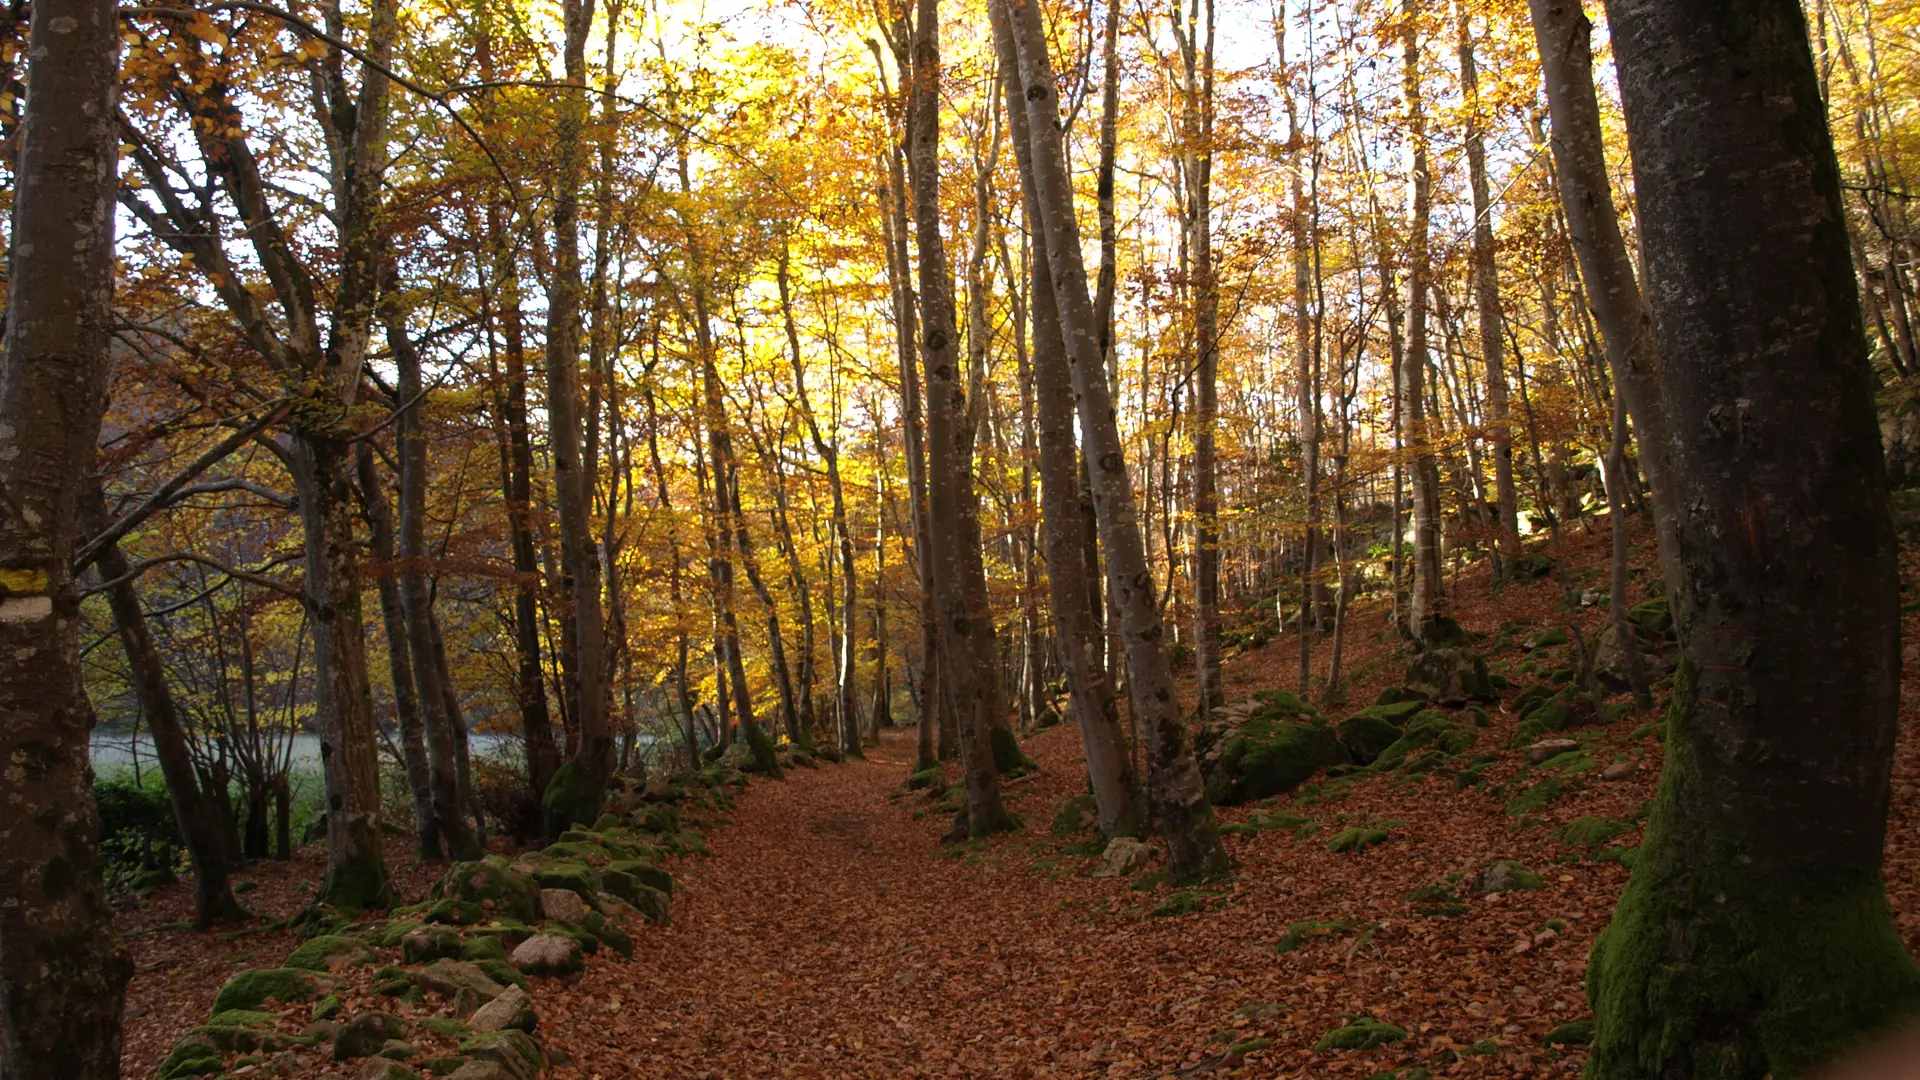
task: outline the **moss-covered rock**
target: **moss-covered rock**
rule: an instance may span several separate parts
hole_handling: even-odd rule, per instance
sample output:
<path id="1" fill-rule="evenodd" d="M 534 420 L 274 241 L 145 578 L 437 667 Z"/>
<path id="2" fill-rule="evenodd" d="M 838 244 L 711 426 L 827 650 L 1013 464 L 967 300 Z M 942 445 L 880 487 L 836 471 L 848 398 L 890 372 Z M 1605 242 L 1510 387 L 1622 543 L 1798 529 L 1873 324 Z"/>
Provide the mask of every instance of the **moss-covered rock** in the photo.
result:
<path id="1" fill-rule="evenodd" d="M 1055 813 L 1052 823 L 1052 833 L 1057 837 L 1067 837 L 1090 832 L 1098 824 L 1098 810 L 1096 801 L 1092 793 L 1083 793 L 1064 801 Z"/>
<path id="2" fill-rule="evenodd" d="M 1273 719 L 1257 714 L 1205 741 L 1201 756 L 1208 798 L 1218 805 L 1231 805 L 1287 792 L 1311 777 L 1318 769 L 1345 761 L 1346 755 L 1333 731 L 1319 723 Z"/>
<path id="3" fill-rule="evenodd" d="M 558 889 L 574 891 L 589 902 L 598 896 L 600 880 L 592 865 L 582 860 L 574 859 L 559 859 L 534 866 L 530 876 L 538 889 Z M 554 845 L 546 849 L 550 855 L 558 845 Z"/>
<path id="4" fill-rule="evenodd" d="M 225 1068 L 222 1052 L 203 1034 L 190 1034 L 177 1043 L 160 1065 L 157 1074 L 158 1080 L 181 1080 L 188 1077 L 217 1075 Z"/>
<path id="5" fill-rule="evenodd" d="M 1386 748 L 1394 744 L 1403 734 L 1400 726 L 1369 711 L 1364 711 L 1342 721 L 1337 730 L 1338 739 L 1356 765 L 1371 765 Z"/>
<path id="6" fill-rule="evenodd" d="M 1389 834 L 1385 829 L 1354 827 L 1342 830 L 1327 841 L 1327 847 L 1330 852 L 1337 853 L 1360 852 L 1389 840 Z"/>
<path id="7" fill-rule="evenodd" d="M 356 1015 L 344 1024 L 334 1039 L 333 1054 L 335 1060 L 342 1061 L 373 1056 L 383 1049 L 387 1041 L 401 1038 L 405 1031 L 403 1023 L 398 1017 L 382 1012 L 374 1011 Z"/>
<path id="8" fill-rule="evenodd" d="M 1419 753 L 1427 751 L 1443 756 L 1456 755 L 1470 749 L 1478 736 L 1475 730 L 1456 723 L 1444 711 L 1429 709 L 1416 714 L 1396 740 L 1380 753 L 1374 764 L 1390 767 L 1403 766 Z"/>
<path id="9" fill-rule="evenodd" d="M 460 934 L 443 926 L 423 926 L 402 938 L 401 947 L 404 961 L 409 964 L 421 964 L 443 958 L 460 958 L 463 954 L 463 942 Z"/>
<path id="10" fill-rule="evenodd" d="M 1517 860 L 1501 859 L 1490 864 L 1482 874 L 1479 883 L 1480 891 L 1485 894 L 1538 890 L 1544 884 L 1541 876 Z"/>
<path id="11" fill-rule="evenodd" d="M 326 934 L 308 940 L 295 949 L 283 963 L 284 967 L 316 971 L 322 971 L 374 962 L 374 958 L 364 942 L 357 938 L 340 935 Z"/>
<path id="12" fill-rule="evenodd" d="M 1275 943 L 1275 952 L 1281 954 L 1289 953 L 1315 941 L 1335 936 L 1359 924 L 1356 920 L 1336 919 L 1319 919 L 1296 922 L 1290 925 L 1285 935 Z"/>
<path id="13" fill-rule="evenodd" d="M 490 1032 L 478 1033 L 460 1043 L 459 1050 L 476 1061 L 491 1063 L 501 1067 L 515 1077 L 530 1080 L 546 1068 L 547 1060 L 537 1043 L 523 1031 L 509 1027 Z"/>
<path id="14" fill-rule="evenodd" d="M 479 934 L 463 940 L 460 958 L 469 962 L 484 960 L 504 961 L 506 957 L 506 942 L 500 934 Z"/>
<path id="15" fill-rule="evenodd" d="M 259 968 L 240 972 L 229 980 L 215 996 L 212 1012 L 216 1014 L 232 1010 L 254 1010 L 265 1001 L 275 1000 L 290 1004 L 310 1001 L 323 989 L 331 989 L 333 982 L 311 971 L 295 968 Z"/>
<path id="16" fill-rule="evenodd" d="M 1315 1051 L 1340 1050 L 1371 1050 L 1381 1046 L 1404 1041 L 1407 1037 L 1406 1029 L 1365 1016 L 1349 1015 L 1345 1025 L 1325 1032 L 1315 1045 Z"/>
<path id="17" fill-rule="evenodd" d="M 543 828 L 547 836 L 555 836 L 576 823 L 591 822 L 599 817 L 604 791 L 589 782 L 577 759 L 569 758 L 556 771 L 542 797 Z"/>
<path id="18" fill-rule="evenodd" d="M 1583 848 L 1590 852 L 1597 850 L 1615 838 L 1630 831 L 1633 826 L 1625 822 L 1598 816 L 1584 816 L 1570 822 L 1559 830 L 1558 835 L 1562 842 L 1568 845 Z"/>
<path id="19" fill-rule="evenodd" d="M 1484 656 L 1462 647 L 1429 648 L 1413 657 L 1407 665 L 1404 681 L 1407 690 L 1423 695 L 1430 701 L 1451 705 L 1461 705 L 1474 701 L 1492 701 L 1498 698 Z"/>
<path id="20" fill-rule="evenodd" d="M 940 791 L 945 789 L 944 769 L 940 766 L 936 765 L 911 774 L 903 785 L 908 790 Z"/>
<path id="21" fill-rule="evenodd" d="M 1251 698 L 1259 707 L 1259 712 L 1271 719 L 1309 719 L 1317 715 L 1316 710 L 1293 692 L 1284 689 L 1272 688 L 1255 692 Z"/>

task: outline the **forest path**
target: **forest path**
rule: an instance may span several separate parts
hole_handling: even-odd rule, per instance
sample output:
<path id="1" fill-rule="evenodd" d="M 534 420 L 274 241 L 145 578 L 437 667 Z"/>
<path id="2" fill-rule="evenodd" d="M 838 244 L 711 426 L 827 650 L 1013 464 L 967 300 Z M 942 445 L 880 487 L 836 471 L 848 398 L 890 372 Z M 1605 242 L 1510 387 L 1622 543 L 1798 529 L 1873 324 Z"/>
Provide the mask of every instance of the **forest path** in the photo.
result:
<path id="1" fill-rule="evenodd" d="M 783 782 L 754 781 L 738 798 L 730 822 L 707 833 L 712 856 L 678 861 L 672 925 L 636 933 L 633 960 L 596 960 L 576 984 L 538 989 L 542 1033 L 571 1058 L 552 1072 L 560 1080 L 687 1078 L 1161 1077 L 1362 1078 L 1417 1064 L 1452 1077 L 1577 1077 L 1583 1053 L 1543 1046 L 1545 1032 L 1585 1013 L 1580 983 L 1586 952 L 1624 876 L 1615 865 L 1558 866 L 1546 889 L 1476 903 L 1466 919 L 1409 919 L 1404 894 L 1453 867 L 1516 853 L 1538 867 L 1553 865 L 1547 836 L 1516 842 L 1505 815 L 1483 795 L 1426 777 L 1412 788 L 1373 783 L 1315 814 L 1338 819 L 1404 817 L 1405 838 L 1360 856 L 1330 854 L 1322 837 L 1296 839 L 1272 831 L 1234 841 L 1240 872 L 1233 882 L 1195 893 L 1170 893 L 1166 885 L 1084 877 L 1093 858 L 1049 833 L 1054 809 L 1086 785 L 1077 731 L 1062 725 L 1024 742 L 1041 771 L 1008 784 L 1008 800 L 1027 828 L 982 844 L 941 845 L 949 819 L 922 795 L 900 789 L 913 764 L 912 732 L 894 732 L 866 761 L 791 771 Z M 1314 1043 L 1346 1015 L 1377 1016 L 1408 1029 L 1406 1041 L 1361 1052 L 1316 1052 Z M 1344 919 L 1283 955 L 1274 946 L 1294 922 Z M 1535 944 L 1534 934 L 1548 917 L 1568 920 L 1561 937 Z M 1597 795 L 1625 815 L 1630 784 Z M 1170 901 L 1181 917 L 1154 917 Z"/>

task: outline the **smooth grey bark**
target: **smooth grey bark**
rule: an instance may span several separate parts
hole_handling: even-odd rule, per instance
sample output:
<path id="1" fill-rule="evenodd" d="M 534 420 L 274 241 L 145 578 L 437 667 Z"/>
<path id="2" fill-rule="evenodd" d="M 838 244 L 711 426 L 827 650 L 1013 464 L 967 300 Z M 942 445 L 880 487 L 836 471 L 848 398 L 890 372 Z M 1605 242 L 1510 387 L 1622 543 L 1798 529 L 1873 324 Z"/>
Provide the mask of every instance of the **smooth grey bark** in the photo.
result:
<path id="1" fill-rule="evenodd" d="M 1668 515 L 1680 571 L 1672 586 L 1682 653 L 1667 724 L 1665 764 L 1634 874 L 1588 965 L 1588 994 L 1598 1021 L 1586 1074 L 1591 1080 L 1803 1078 L 1874 1030 L 1920 1011 L 1920 974 L 1890 914 L 1882 874 L 1900 686 L 1900 583 L 1870 365 L 1834 150 L 1801 7 L 1795 0 L 1615 0 L 1607 5 L 1635 177 L 1646 291 L 1660 357 L 1658 386 L 1671 426 Z"/>
<path id="2" fill-rule="evenodd" d="M 943 687 L 954 703 L 967 798 L 963 813 L 965 832 L 977 836 L 1015 826 L 1001 800 L 1000 782 L 988 741 L 991 727 L 1005 722 L 1005 703 L 999 668 L 999 654 L 976 543 L 968 545 L 969 536 L 977 537 L 978 504 L 971 470 L 949 269 L 941 229 L 938 166 L 941 73 L 938 0 L 918 0 L 907 108 L 911 116 L 908 162 L 918 249 L 922 349 L 926 376 L 929 512 L 935 562 L 936 597 L 945 662 Z"/>
<path id="3" fill-rule="evenodd" d="M 0 816 L 0 1076 L 8 1080 L 112 1080 L 120 1075 L 124 990 L 134 967 L 115 930 L 104 889 L 88 752 L 94 716 L 84 690 L 77 639 L 78 594 L 69 565 L 79 538 L 79 497 L 92 466 L 103 413 L 112 330 L 114 212 L 119 140 L 115 122 L 119 35 L 115 5 L 97 0 L 41 0 L 31 8 L 26 98 L 20 131 L 8 272 L 9 297 L 0 363 L 0 488 L 9 504 L 0 517 L 0 585 L 0 748 L 7 808 Z"/>
<path id="4" fill-rule="evenodd" d="M 1098 349 L 1099 336 L 1087 280 L 1061 132 L 1056 125 L 1060 99 L 1040 13 L 1033 0 L 995 0 L 989 11 L 1009 21 L 1027 110 L 1035 202 L 1038 207 L 1086 453 L 1111 594 L 1124 638 L 1129 692 L 1146 746 L 1149 797 L 1169 847 L 1169 873 L 1179 881 L 1223 873 L 1227 864 L 1197 765 L 1188 750 L 1186 730 L 1167 655 L 1164 626 L 1144 548 L 1112 398 Z"/>
<path id="5" fill-rule="evenodd" d="M 1579 0 L 1528 0 L 1552 123 L 1551 150 L 1568 232 L 1578 262 L 1585 294 L 1599 327 L 1617 391 L 1625 397 L 1639 452 L 1639 463 L 1649 482 L 1664 576 L 1668 584 L 1679 580 L 1678 549 L 1667 522 L 1672 521 L 1671 430 L 1660 388 L 1660 353 L 1650 308 L 1637 283 L 1633 258 L 1624 239 L 1609 178 L 1592 65 L 1591 27 Z"/>
<path id="6" fill-rule="evenodd" d="M 611 769 L 612 739 L 608 723 L 603 661 L 605 647 L 599 555 L 591 520 L 590 481 L 582 455 L 584 420 L 580 374 L 582 289 L 579 244 L 579 202 L 585 174 L 585 125 L 589 112 L 586 85 L 585 43 L 593 20 L 594 0 L 563 0 L 565 89 L 559 95 L 555 136 L 554 236 L 545 363 L 550 454 L 553 462 L 555 503 L 561 536 L 562 591 L 567 598 L 572 625 L 572 676 L 576 685 L 574 722 L 578 738 L 573 756 L 543 793 L 544 830 L 551 839 L 578 822 L 592 822 L 598 815 L 604 786 Z"/>
<path id="7" fill-rule="evenodd" d="M 438 834 L 449 858 L 460 862 L 476 859 L 483 853 L 472 829 L 466 824 L 460 779 L 457 707 L 449 711 L 453 700 L 450 673 L 433 629 L 432 598 L 428 581 L 425 537 L 428 460 L 424 424 L 425 398 L 421 358 L 389 298 L 383 311 L 388 345 L 396 363 L 396 395 L 401 412 L 395 432 L 399 462 L 399 530 L 400 592 L 425 737 L 430 795 Z"/>
<path id="8" fill-rule="evenodd" d="M 1512 465 L 1512 437 L 1505 363 L 1503 326 L 1492 203 L 1486 166 L 1485 135 L 1469 6 L 1461 0 L 1456 0 L 1456 27 L 1461 88 L 1465 102 L 1466 134 L 1465 141 L 1474 218 L 1472 256 L 1476 311 L 1487 386 L 1487 425 L 1495 475 L 1496 531 L 1499 553 L 1509 561 L 1519 554 L 1517 498 Z"/>
<path id="9" fill-rule="evenodd" d="M 369 439 L 357 444 L 356 461 L 360 491 L 369 528 L 370 551 L 374 559 L 378 600 L 381 611 L 403 766 L 408 786 L 414 822 L 415 856 L 421 861 L 437 860 L 445 855 L 433 801 L 432 782 L 406 619 L 398 578 L 392 511 L 379 478 Z"/>
<path id="10" fill-rule="evenodd" d="M 1030 284 L 1035 408 L 1038 415 L 1041 494 L 1051 611 L 1076 721 L 1082 738 L 1091 790 L 1095 798 L 1101 837 L 1139 834 L 1144 816 L 1120 720 L 1118 700 L 1103 663 L 1104 633 L 1093 617 L 1092 590 L 1082 557 L 1085 541 L 1075 446 L 1072 388 L 1046 247 L 1031 178 L 1031 142 L 1018 74 L 1017 56 L 1007 19 L 995 18 L 993 28 L 1003 76 L 1010 130 L 1021 177 L 1033 253 Z"/>
<path id="11" fill-rule="evenodd" d="M 1429 356 L 1427 323 L 1431 269 L 1429 227 L 1431 208 L 1431 178 L 1416 0 L 1402 0 L 1402 97 L 1406 112 L 1410 148 L 1408 186 L 1409 238 L 1407 244 L 1404 351 L 1399 368 L 1397 398 L 1406 444 L 1414 456 L 1411 480 L 1414 538 L 1412 585 L 1405 627 L 1416 642 L 1424 642 L 1445 601 L 1445 583 L 1441 561 L 1439 479 L 1437 462 L 1432 447 L 1425 387 Z"/>

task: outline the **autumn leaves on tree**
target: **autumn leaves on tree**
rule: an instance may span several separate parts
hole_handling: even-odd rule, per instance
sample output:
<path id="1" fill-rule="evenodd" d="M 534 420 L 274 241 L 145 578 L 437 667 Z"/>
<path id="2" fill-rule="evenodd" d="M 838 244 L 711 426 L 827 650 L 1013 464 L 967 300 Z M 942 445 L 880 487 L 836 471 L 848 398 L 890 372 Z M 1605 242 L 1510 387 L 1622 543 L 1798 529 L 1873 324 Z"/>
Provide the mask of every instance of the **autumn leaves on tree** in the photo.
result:
<path id="1" fill-rule="evenodd" d="M 494 844 L 590 827 L 623 777 L 721 766 L 759 773 L 869 753 L 898 715 L 918 725 L 913 783 L 949 795 L 956 842 L 1023 828 L 1010 806 L 1030 731 L 1072 718 L 1101 841 L 1157 837 L 1176 883 L 1230 874 L 1196 734 L 1247 692 L 1238 657 L 1290 633 L 1286 680 L 1299 707 L 1348 705 L 1347 641 L 1371 633 L 1411 658 L 1468 654 L 1453 604 L 1476 563 L 1495 590 L 1550 574 L 1565 605 L 1609 608 L 1564 681 L 1593 693 L 1605 655 L 1638 712 L 1670 693 L 1665 774 L 1639 866 L 1590 965 L 1594 1077 L 1798 1075 L 1920 1000 L 1880 879 L 1901 652 L 1888 478 L 1920 475 L 1908 149 L 1912 14 L 1903 4 L 1609 1 L 1604 38 L 1576 0 L 1350 0 L 1321 4 L 765 3 L 718 23 L 665 3 L 494 0 L 133 7 L 39 0 L 3 40 L 12 223 L 0 412 L 0 750 L 11 814 L 0 825 L 0 970 L 5 1076 L 108 1076 L 118 1043 L 62 1036 L 80 1023 L 114 1033 L 126 972 L 105 905 L 85 757 L 95 716 L 150 739 L 195 876 L 198 925 L 244 917 L 230 873 L 295 845 L 295 740 L 313 735 L 326 868 L 306 924 L 396 902 L 385 830 L 406 817 L 418 859 L 473 860 Z M 1654 685 L 1629 613 L 1649 599 L 1670 604 L 1683 655 L 1673 684 Z M 1604 508 L 1612 534 L 1607 585 L 1565 579 L 1562 540 Z M 1662 581 L 1630 574 L 1633 516 L 1654 522 Z"/>

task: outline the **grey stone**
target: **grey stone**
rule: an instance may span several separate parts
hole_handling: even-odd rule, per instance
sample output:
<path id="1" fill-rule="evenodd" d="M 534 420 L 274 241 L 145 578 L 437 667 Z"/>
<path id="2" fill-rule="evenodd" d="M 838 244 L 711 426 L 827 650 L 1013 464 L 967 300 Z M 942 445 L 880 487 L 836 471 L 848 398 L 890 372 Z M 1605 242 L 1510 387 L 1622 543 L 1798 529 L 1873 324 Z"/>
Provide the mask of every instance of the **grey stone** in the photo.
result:
<path id="1" fill-rule="evenodd" d="M 529 938 L 514 949 L 510 959 L 515 967 L 528 974 L 557 976 L 579 971 L 584 965 L 582 946 L 575 938 L 563 934 L 541 933 Z"/>
<path id="2" fill-rule="evenodd" d="M 571 890 L 565 889 L 544 888 L 539 891 L 540 910 L 546 918 L 578 925 L 585 920 L 587 912 L 586 904 L 579 894 Z"/>
<path id="3" fill-rule="evenodd" d="M 384 1058 L 373 1058 L 364 1063 L 357 1075 L 356 1080 L 420 1080 L 420 1075 L 416 1070 L 397 1061 Z"/>
<path id="4" fill-rule="evenodd" d="M 509 988 L 500 995 L 473 1012 L 467 1023 L 474 1032 L 486 1032 L 512 1028 L 531 1032 L 538 1021 L 530 996 L 517 986 Z"/>
<path id="5" fill-rule="evenodd" d="M 519 1080 L 519 1077 L 496 1062 L 483 1060 L 468 1060 L 451 1074 L 449 1080 Z"/>
<path id="6" fill-rule="evenodd" d="M 474 964 L 459 960 L 439 959 L 413 975 L 414 982 L 424 990 L 456 998 L 462 990 L 468 990 L 488 1001 L 500 995 L 504 988 Z"/>
<path id="7" fill-rule="evenodd" d="M 1622 780 L 1635 774 L 1638 770 L 1638 764 L 1630 761 L 1612 763 L 1604 769 L 1601 775 L 1604 781 L 1615 781 Z"/>
<path id="8" fill-rule="evenodd" d="M 1579 750 L 1581 744 L 1575 740 L 1563 738 L 1541 740 L 1532 744 L 1528 747 L 1528 761 L 1538 764 L 1558 756 Z"/>
<path id="9" fill-rule="evenodd" d="M 382 1012 L 367 1012 L 355 1016 L 340 1028 L 334 1040 L 334 1058 L 341 1061 L 371 1056 L 379 1052 L 389 1040 L 397 1039 L 404 1034 L 404 1027 L 398 1018 Z"/>
<path id="10" fill-rule="evenodd" d="M 1151 858 L 1152 849 L 1140 840 L 1130 837 L 1117 837 L 1109 842 L 1098 863 L 1088 876 L 1096 878 L 1110 878 L 1128 876 Z"/>

